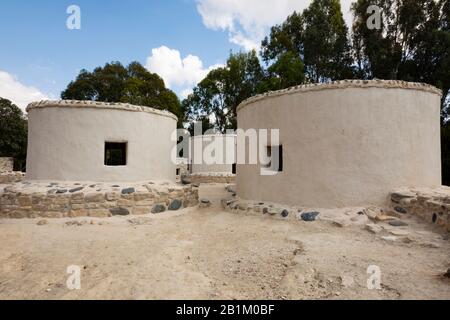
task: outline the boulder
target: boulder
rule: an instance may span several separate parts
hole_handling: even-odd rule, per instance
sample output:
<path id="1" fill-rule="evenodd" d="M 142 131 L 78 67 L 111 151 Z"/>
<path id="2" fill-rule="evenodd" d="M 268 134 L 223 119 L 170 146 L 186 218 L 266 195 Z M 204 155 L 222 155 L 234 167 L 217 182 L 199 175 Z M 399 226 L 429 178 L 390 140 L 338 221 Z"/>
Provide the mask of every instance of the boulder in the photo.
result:
<path id="1" fill-rule="evenodd" d="M 75 188 L 71 189 L 70 188 L 69 193 L 74 193 L 80 191 L 84 189 L 84 187 L 77 187 Z"/>
<path id="2" fill-rule="evenodd" d="M 206 208 L 211 206 L 211 204 L 210 200 L 204 198 L 200 200 L 200 202 L 199 207 L 202 208 Z"/>
<path id="3" fill-rule="evenodd" d="M 397 206 L 393 209 L 397 212 L 403 214 L 407 214 L 407 210 L 406 209 L 402 207 Z"/>
<path id="4" fill-rule="evenodd" d="M 188 179 L 190 178 L 186 175 L 182 175 L 181 178 L 181 183 L 184 185 L 188 185 L 192 183 L 191 179 Z"/>
<path id="5" fill-rule="evenodd" d="M 377 215 L 376 220 L 381 221 L 387 221 L 398 220 L 398 218 L 396 217 L 386 215 L 382 214 L 383 215 Z"/>
<path id="6" fill-rule="evenodd" d="M 121 207 L 117 207 L 119 208 L 114 208 L 110 209 L 110 211 L 113 216 L 126 216 L 130 214 L 129 210 L 125 208 Z"/>
<path id="7" fill-rule="evenodd" d="M 404 222 L 400 220 L 391 220 L 393 221 L 389 221 L 389 225 L 396 227 L 403 227 L 408 226 L 408 223 Z"/>
<path id="8" fill-rule="evenodd" d="M 450 267 L 444 275 L 444 277 L 450 278 Z"/>
<path id="9" fill-rule="evenodd" d="M 168 210 L 173 211 L 179 210 L 182 206 L 182 201 L 179 199 L 175 199 L 173 200 L 172 200 L 169 206 Z"/>
<path id="10" fill-rule="evenodd" d="M 318 212 L 305 212 L 301 214 L 301 219 L 306 222 L 311 222 L 315 221 L 317 217 L 318 217 L 320 213 Z"/>
<path id="11" fill-rule="evenodd" d="M 281 215 L 283 218 L 287 218 L 289 215 L 289 211 L 285 209 L 285 211 L 284 209 L 281 213 Z"/>
<path id="12" fill-rule="evenodd" d="M 124 194 L 131 194 L 135 193 L 135 188 L 131 187 L 129 188 L 122 189 L 121 193 Z"/>
<path id="13" fill-rule="evenodd" d="M 156 214 L 161 213 L 166 211 L 166 209 L 165 205 L 161 204 L 158 204 L 154 205 L 151 211 L 151 213 Z"/>

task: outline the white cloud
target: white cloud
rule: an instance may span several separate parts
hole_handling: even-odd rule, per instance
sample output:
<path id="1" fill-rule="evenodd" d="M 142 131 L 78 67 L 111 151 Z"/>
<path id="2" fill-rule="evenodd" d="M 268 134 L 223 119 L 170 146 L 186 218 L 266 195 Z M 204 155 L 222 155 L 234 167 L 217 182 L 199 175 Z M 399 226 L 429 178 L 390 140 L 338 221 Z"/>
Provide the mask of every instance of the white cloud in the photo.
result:
<path id="1" fill-rule="evenodd" d="M 10 74 L 4 71 L 0 71 L 0 97 L 7 99 L 11 101 L 23 110 L 25 111 L 26 106 L 30 103 L 35 101 L 46 100 L 50 98 L 37 89 L 31 86 L 26 86 L 21 83 L 14 77 Z"/>
<path id="2" fill-rule="evenodd" d="M 230 42 L 242 46 L 245 50 L 258 49 L 261 41 L 268 33 L 271 26 L 283 22 L 287 17 L 295 11 L 301 12 L 310 4 L 311 0 L 244 0 L 196 0 L 197 4 L 197 9 L 202 17 L 204 25 L 210 29 L 228 31 Z M 342 8 L 347 25 L 350 25 L 352 18 L 350 12 L 350 4 L 356 0 L 341 0 Z"/>
<path id="3" fill-rule="evenodd" d="M 161 47 L 152 49 L 152 54 L 147 59 L 146 67 L 150 72 L 157 73 L 164 81 L 167 87 L 172 89 L 175 87 L 179 88 L 180 95 L 184 98 L 190 93 L 192 92 L 192 88 L 200 82 L 207 75 L 209 71 L 222 65 L 215 65 L 205 68 L 200 58 L 193 55 L 189 55 L 183 58 L 178 50 L 172 49 L 162 45 Z"/>
<path id="4" fill-rule="evenodd" d="M 180 97 L 183 99 L 187 98 L 189 95 L 193 93 L 193 89 L 189 88 L 187 89 L 183 89 L 180 93 Z"/>

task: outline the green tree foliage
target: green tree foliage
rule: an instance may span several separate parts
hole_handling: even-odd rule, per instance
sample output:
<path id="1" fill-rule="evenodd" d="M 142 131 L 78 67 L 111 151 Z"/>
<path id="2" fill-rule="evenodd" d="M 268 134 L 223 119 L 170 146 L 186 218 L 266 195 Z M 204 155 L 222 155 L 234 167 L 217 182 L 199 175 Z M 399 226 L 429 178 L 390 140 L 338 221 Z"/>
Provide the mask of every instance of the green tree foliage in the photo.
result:
<path id="1" fill-rule="evenodd" d="M 353 76 L 351 51 L 348 36 L 348 29 L 344 21 L 339 0 L 313 0 L 310 6 L 303 12 L 304 26 L 303 46 L 304 48 L 304 61 L 307 69 L 307 73 L 314 82 L 321 82 L 329 80 L 336 80 L 354 77 Z"/>
<path id="2" fill-rule="evenodd" d="M 425 82 L 443 89 L 444 94 L 442 104 L 443 116 L 446 117 L 446 101 L 450 86 L 450 38 L 449 19 L 450 5 L 448 0 L 359 0 L 351 6 L 355 17 L 353 28 L 353 39 L 355 55 L 359 69 L 359 77 L 366 78 L 395 79 L 409 81 Z M 371 14 L 366 11 L 370 5 L 376 5 L 381 8 L 381 29 L 371 29 L 367 27 L 367 20 Z"/>
<path id="3" fill-rule="evenodd" d="M 443 95 L 441 103 L 441 112 L 443 123 L 441 133 L 443 183 L 450 186 L 450 126 L 447 122 L 449 117 L 450 63 L 450 0 L 359 0 L 351 7 L 355 17 L 353 28 L 353 39 L 355 55 L 359 69 L 359 77 L 366 78 L 394 79 L 427 83 L 443 89 Z M 366 22 L 369 16 L 367 9 L 369 5 L 378 5 L 382 10 L 381 29 L 370 30 L 367 26 Z"/>
<path id="4" fill-rule="evenodd" d="M 187 119 L 191 121 L 204 121 L 211 116 L 215 119 L 214 127 L 221 132 L 225 132 L 228 129 L 235 129 L 237 125 L 236 116 L 236 108 L 242 101 L 258 93 L 262 82 L 265 78 L 264 71 L 260 64 L 255 51 L 247 53 L 230 54 L 226 66 L 212 70 L 194 89 L 192 94 L 188 98 L 183 101 L 183 108 L 187 115 Z"/>
<path id="5" fill-rule="evenodd" d="M 6 99 L 0 98 L 0 157 L 14 157 L 15 161 L 15 170 L 23 170 L 25 167 L 27 148 L 27 121 L 24 116 L 22 111 L 10 101 Z"/>
<path id="6" fill-rule="evenodd" d="M 278 90 L 298 85 L 304 83 L 305 81 L 304 65 L 302 61 L 299 56 L 294 53 L 289 51 L 284 53 L 271 65 L 269 67 L 267 71 L 267 77 L 262 84 L 262 91 L 271 91 Z"/>
<path id="7" fill-rule="evenodd" d="M 61 95 L 62 99 L 85 100 L 90 100 L 106 102 L 119 102 L 152 107 L 163 110 L 167 110 L 175 114 L 179 119 L 180 126 L 184 117 L 180 102 L 175 93 L 165 87 L 164 81 L 156 74 L 150 73 L 139 62 L 134 62 L 125 67 L 118 62 L 113 62 L 97 68 L 92 73 L 82 69 L 75 81 L 71 82 L 66 89 Z"/>
<path id="8" fill-rule="evenodd" d="M 352 55 L 348 35 L 348 29 L 344 21 L 339 0 L 313 0 L 309 7 L 301 14 L 294 12 L 283 24 L 272 27 L 270 35 L 263 40 L 261 54 L 263 59 L 268 63 L 275 62 L 275 64 L 286 63 L 286 53 L 297 56 L 298 60 L 303 62 L 308 80 L 312 82 L 323 82 L 334 80 L 350 78 L 354 76 Z"/>

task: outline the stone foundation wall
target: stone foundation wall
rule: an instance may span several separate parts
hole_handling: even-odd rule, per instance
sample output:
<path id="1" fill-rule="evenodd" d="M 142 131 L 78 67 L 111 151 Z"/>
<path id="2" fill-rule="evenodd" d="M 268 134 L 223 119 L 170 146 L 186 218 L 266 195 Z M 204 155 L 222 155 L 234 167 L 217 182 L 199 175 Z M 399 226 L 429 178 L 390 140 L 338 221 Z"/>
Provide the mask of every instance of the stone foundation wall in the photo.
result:
<path id="1" fill-rule="evenodd" d="M 22 181 L 24 178 L 25 174 L 21 172 L 9 172 L 7 173 L 0 173 L 0 184 L 6 184 L 18 182 Z"/>
<path id="2" fill-rule="evenodd" d="M 222 199 L 221 202 L 222 208 L 226 211 L 234 214 L 253 215 L 259 215 L 266 218 L 291 221 L 292 222 L 312 222 L 318 220 L 329 222 L 340 227 L 346 227 L 354 225 L 365 225 L 369 220 L 369 215 L 366 213 L 368 208 L 361 208 L 355 207 L 351 208 L 329 209 L 294 207 L 281 204 L 266 202 L 256 202 L 238 198 L 235 192 L 237 186 L 231 185 L 224 188 L 229 192 L 229 197 Z M 383 210 L 378 210 L 382 212 Z"/>
<path id="3" fill-rule="evenodd" d="M 137 215 L 163 212 L 167 210 L 178 210 L 184 207 L 191 207 L 198 205 L 198 189 L 191 186 L 163 186 L 154 187 L 150 185 L 109 190 L 96 190 L 97 186 L 76 186 L 70 190 L 53 185 L 47 186 L 50 190 L 46 192 L 34 192 L 32 187 L 27 188 L 27 183 L 22 183 L 6 187 L 0 195 L 0 218 L 33 218 L 42 217 L 49 218 L 80 217 L 84 216 L 104 218 L 119 215 Z"/>
<path id="4" fill-rule="evenodd" d="M 14 161 L 14 159 L 9 157 L 0 157 L 0 173 L 9 173 L 13 171 Z"/>
<path id="5" fill-rule="evenodd" d="M 208 175 L 206 174 L 190 174 L 188 178 L 193 184 L 208 183 L 221 183 L 226 184 L 235 183 L 236 181 L 236 175 L 231 175 L 223 174 L 225 175 L 215 174 Z"/>
<path id="6" fill-rule="evenodd" d="M 396 191 L 391 194 L 391 201 L 393 209 L 400 214 L 412 214 L 420 217 L 430 224 L 434 224 L 450 233 L 450 187 L 442 187 L 437 189 L 405 189 Z"/>

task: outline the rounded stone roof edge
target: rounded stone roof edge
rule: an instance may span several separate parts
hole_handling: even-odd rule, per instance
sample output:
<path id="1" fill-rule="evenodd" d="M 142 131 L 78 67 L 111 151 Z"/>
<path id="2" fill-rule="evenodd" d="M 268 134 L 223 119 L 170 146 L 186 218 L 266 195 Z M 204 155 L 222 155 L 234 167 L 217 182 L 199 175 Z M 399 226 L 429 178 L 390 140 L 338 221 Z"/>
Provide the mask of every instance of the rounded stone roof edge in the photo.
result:
<path id="1" fill-rule="evenodd" d="M 376 88 L 399 89 L 418 90 L 436 94 L 442 96 L 442 90 L 439 89 L 431 85 L 423 83 L 394 80 L 342 80 L 321 84 L 308 84 L 296 86 L 280 90 L 267 92 L 262 94 L 256 95 L 245 100 L 237 107 L 237 111 L 238 111 L 250 104 L 254 103 L 258 101 L 290 94 L 305 92 L 318 91 L 332 89 L 361 88 Z"/>
<path id="2" fill-rule="evenodd" d="M 138 106 L 130 104 L 124 103 L 114 103 L 93 101 L 71 100 L 42 100 L 42 101 L 30 103 L 25 110 L 28 112 L 33 109 L 52 108 L 87 108 L 100 109 L 117 110 L 121 110 L 135 112 L 141 112 L 154 114 L 171 118 L 178 122 L 178 118 L 172 113 L 167 111 L 149 107 L 145 106 Z"/>

